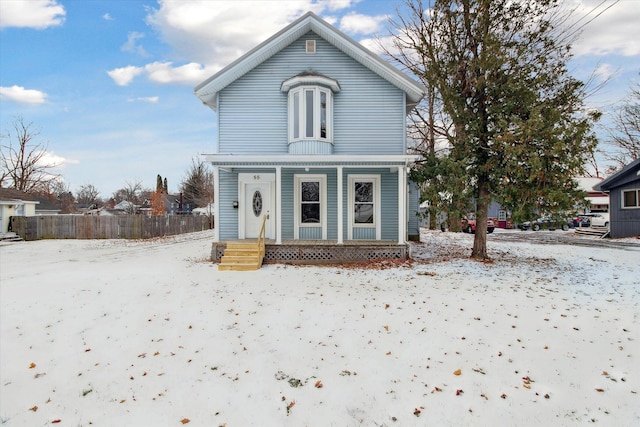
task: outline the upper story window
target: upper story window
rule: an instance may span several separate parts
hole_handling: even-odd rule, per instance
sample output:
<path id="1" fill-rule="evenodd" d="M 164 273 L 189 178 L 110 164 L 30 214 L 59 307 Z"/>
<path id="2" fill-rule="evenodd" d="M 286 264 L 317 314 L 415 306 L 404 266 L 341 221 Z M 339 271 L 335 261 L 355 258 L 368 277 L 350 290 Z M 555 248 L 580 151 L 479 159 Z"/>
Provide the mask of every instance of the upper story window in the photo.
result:
<path id="1" fill-rule="evenodd" d="M 304 140 L 315 140 L 331 142 L 333 138 L 333 94 L 340 90 L 339 84 L 334 80 L 313 72 L 304 72 L 286 81 L 282 85 L 281 90 L 288 93 L 289 127 L 289 142 Z"/>
<path id="2" fill-rule="evenodd" d="M 332 93 L 328 89 L 316 86 L 303 86 L 291 90 L 289 93 L 289 100 L 290 140 L 294 141 L 302 139 L 331 140 L 331 115 Z"/>

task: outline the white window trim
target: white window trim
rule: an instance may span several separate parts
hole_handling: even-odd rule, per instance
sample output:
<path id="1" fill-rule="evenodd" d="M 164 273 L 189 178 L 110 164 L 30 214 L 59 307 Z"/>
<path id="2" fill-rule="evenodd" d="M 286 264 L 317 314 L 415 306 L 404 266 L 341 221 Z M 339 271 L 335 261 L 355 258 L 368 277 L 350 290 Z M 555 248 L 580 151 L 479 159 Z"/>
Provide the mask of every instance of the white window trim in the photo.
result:
<path id="1" fill-rule="evenodd" d="M 294 239 L 299 240 L 299 229 L 302 227 L 311 227 L 315 228 L 320 227 L 322 228 L 322 239 L 327 240 L 327 179 L 325 174 L 294 174 Z M 301 222 L 300 207 L 302 199 L 301 194 L 301 182 L 320 182 L 320 223 L 310 224 Z"/>
<path id="2" fill-rule="evenodd" d="M 640 188 L 629 188 L 625 189 L 622 189 L 620 195 L 621 193 L 621 209 L 639 209 L 640 207 Z M 636 193 L 636 206 L 625 206 L 624 203 L 624 193 L 627 192 L 633 192 L 635 191 Z"/>
<path id="3" fill-rule="evenodd" d="M 333 92 L 328 88 L 322 86 L 312 85 L 307 85 L 303 86 L 298 86 L 288 91 L 288 118 L 289 122 L 288 129 L 290 143 L 299 141 L 310 140 L 328 142 L 333 142 Z M 306 90 L 313 90 L 314 94 L 314 107 L 313 128 L 314 134 L 311 138 L 306 136 L 306 113 L 305 109 L 306 105 L 306 98 L 304 95 Z M 320 137 L 321 116 L 320 99 L 320 93 L 325 93 L 327 97 L 326 108 L 326 116 L 327 126 L 325 139 Z M 294 94 L 299 94 L 298 117 L 298 133 L 299 137 L 294 138 Z"/>
<path id="4" fill-rule="evenodd" d="M 348 174 L 348 239 L 353 240 L 353 230 L 357 228 L 375 228 L 376 232 L 376 240 L 381 240 L 381 182 L 380 175 L 375 174 Z M 374 220 L 373 224 L 358 224 L 354 223 L 354 216 L 355 194 L 354 188 L 355 182 L 372 182 L 374 186 Z"/>

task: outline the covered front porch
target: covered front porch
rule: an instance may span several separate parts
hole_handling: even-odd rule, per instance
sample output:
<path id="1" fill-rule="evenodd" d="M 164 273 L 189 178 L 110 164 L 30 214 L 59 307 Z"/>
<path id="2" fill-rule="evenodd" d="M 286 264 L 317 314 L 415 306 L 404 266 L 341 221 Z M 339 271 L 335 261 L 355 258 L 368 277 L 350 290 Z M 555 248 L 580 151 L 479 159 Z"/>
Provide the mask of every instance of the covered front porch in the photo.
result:
<path id="1" fill-rule="evenodd" d="M 265 247 L 264 263 L 307 264 L 343 264 L 367 262 L 378 259 L 396 259 L 403 260 L 409 258 L 409 244 L 400 244 L 396 241 L 386 240 L 344 240 L 341 245 L 335 240 L 284 240 L 278 245 L 274 239 L 266 239 Z M 231 243 L 254 243 L 258 245 L 257 239 L 243 239 L 212 243 L 211 258 L 212 262 L 220 262 L 227 245 Z"/>
<path id="2" fill-rule="evenodd" d="M 216 243 L 238 239 L 255 238 L 260 227 L 260 215 L 267 213 L 266 237 L 272 239 L 273 245 L 282 245 L 292 241 L 299 245 L 309 241 L 321 241 L 322 246 L 341 246 L 353 241 L 376 242 L 388 242 L 396 246 L 403 246 L 408 240 L 408 221 L 416 215 L 410 213 L 417 209 L 417 190 L 409 197 L 410 187 L 407 177 L 408 166 L 417 156 L 401 155 L 330 155 L 240 156 L 215 154 L 204 156 L 213 165 L 216 200 L 214 215 L 216 219 Z"/>

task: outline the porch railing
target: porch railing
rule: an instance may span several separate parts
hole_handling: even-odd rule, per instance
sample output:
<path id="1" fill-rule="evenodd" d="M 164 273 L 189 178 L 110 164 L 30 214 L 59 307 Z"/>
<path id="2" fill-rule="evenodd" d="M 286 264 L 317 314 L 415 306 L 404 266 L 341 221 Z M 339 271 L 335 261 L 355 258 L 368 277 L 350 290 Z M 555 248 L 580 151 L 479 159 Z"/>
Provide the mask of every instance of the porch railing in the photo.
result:
<path id="1" fill-rule="evenodd" d="M 263 215 L 261 227 L 258 237 L 258 242 L 257 242 L 260 261 L 261 262 L 265 255 L 265 245 L 266 233 L 265 228 L 266 230 L 266 226 L 267 214 Z"/>

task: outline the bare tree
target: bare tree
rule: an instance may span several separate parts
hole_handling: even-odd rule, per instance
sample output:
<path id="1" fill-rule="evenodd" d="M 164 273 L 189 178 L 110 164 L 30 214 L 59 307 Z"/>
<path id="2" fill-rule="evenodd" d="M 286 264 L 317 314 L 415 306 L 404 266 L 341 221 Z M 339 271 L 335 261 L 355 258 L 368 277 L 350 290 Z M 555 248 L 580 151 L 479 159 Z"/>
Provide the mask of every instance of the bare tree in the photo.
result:
<path id="1" fill-rule="evenodd" d="M 17 116 L 12 123 L 14 134 L 10 133 L 2 137 L 8 139 L 8 144 L 0 146 L 0 186 L 7 186 L 28 193 L 46 188 L 60 176 L 52 171 L 59 164 L 46 163 L 47 145 L 34 142 L 41 132 L 34 130 L 32 122 L 26 123 L 21 116 Z"/>
<path id="2" fill-rule="evenodd" d="M 605 153 L 607 158 L 615 163 L 614 169 L 619 169 L 632 161 L 640 158 L 640 83 L 637 83 L 631 87 L 629 93 L 621 106 L 616 110 L 613 122 L 613 129 L 609 129 L 609 137 L 608 143 L 613 147 L 612 151 Z"/>
<path id="3" fill-rule="evenodd" d="M 125 212 L 130 214 L 134 214 L 137 208 L 144 200 L 144 193 L 150 190 L 144 190 L 140 181 L 126 181 L 124 187 L 113 193 L 113 198 L 117 204 L 123 201 L 128 202 Z"/>
<path id="4" fill-rule="evenodd" d="M 81 204 L 89 206 L 93 205 L 97 205 L 100 201 L 99 192 L 95 186 L 91 184 L 85 184 L 80 186 L 80 188 L 77 193 L 76 198 L 77 202 Z"/>

